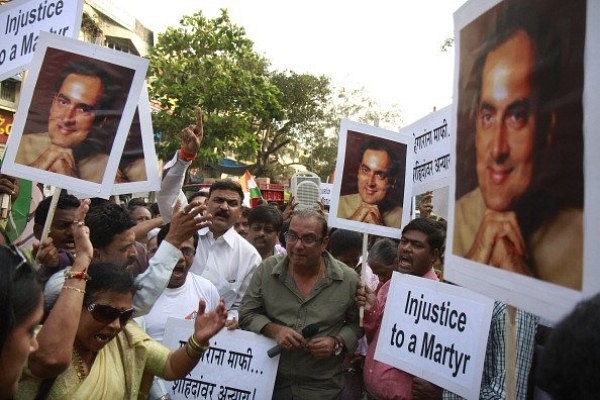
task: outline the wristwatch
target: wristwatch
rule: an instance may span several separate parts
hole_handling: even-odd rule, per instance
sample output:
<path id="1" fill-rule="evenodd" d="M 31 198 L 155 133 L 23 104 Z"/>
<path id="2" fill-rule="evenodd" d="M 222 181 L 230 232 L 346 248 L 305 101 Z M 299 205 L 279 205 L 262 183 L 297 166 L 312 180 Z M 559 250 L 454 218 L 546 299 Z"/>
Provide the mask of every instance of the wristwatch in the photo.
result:
<path id="1" fill-rule="evenodd" d="M 341 354 L 344 348 L 343 342 L 342 342 L 340 338 L 336 336 L 330 336 L 334 339 L 334 343 L 333 354 L 335 356 L 337 356 Z"/>

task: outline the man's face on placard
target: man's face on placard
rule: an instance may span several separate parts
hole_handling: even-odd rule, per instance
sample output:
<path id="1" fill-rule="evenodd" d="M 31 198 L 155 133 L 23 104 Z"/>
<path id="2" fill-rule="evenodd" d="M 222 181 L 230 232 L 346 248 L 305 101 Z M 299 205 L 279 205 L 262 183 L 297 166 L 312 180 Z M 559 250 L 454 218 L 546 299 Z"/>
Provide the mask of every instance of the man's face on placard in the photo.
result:
<path id="1" fill-rule="evenodd" d="M 532 182 L 534 169 L 536 134 L 536 122 L 534 89 L 531 77 L 535 61 L 534 45 L 526 33 L 521 30 L 516 32 L 505 42 L 487 54 L 483 69 L 480 101 L 478 106 L 476 125 L 476 168 L 479 184 L 486 206 L 491 209 L 498 211 L 510 210 L 523 195 Z"/>
<path id="2" fill-rule="evenodd" d="M 49 136 L 53 144 L 67 148 L 75 147 L 84 141 L 87 137 L 96 117 L 96 110 L 103 91 L 101 79 L 97 77 L 72 73 L 67 76 L 53 99 L 49 114 L 48 129 Z"/>
<path id="3" fill-rule="evenodd" d="M 367 149 L 364 153 L 358 169 L 358 191 L 363 202 L 370 204 L 377 204 L 384 200 L 387 193 L 389 178 L 389 172 L 391 165 L 391 159 L 387 152 L 383 150 Z"/>

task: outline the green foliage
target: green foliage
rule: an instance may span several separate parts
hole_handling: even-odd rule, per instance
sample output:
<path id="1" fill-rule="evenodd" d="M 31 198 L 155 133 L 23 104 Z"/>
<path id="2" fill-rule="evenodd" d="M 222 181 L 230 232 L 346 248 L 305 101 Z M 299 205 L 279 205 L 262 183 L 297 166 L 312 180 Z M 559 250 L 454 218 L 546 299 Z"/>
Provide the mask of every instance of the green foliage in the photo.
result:
<path id="1" fill-rule="evenodd" d="M 279 89 L 278 101 L 284 111 L 280 118 L 269 121 L 265 120 L 257 134 L 260 141 L 260 146 L 257 157 L 256 175 L 276 177 L 281 168 L 293 164 L 304 151 L 309 151 L 316 139 L 322 137 L 324 132 L 324 122 L 330 94 L 329 79 L 323 76 L 319 77 L 308 74 L 298 74 L 287 70 L 287 72 L 275 72 L 270 75 L 270 82 Z"/>
<path id="2" fill-rule="evenodd" d="M 205 137 L 202 148 L 202 156 L 197 159 L 207 162 L 223 157 L 226 151 L 231 150 L 241 154 L 250 154 L 258 148 L 258 141 L 255 132 L 257 122 L 281 114 L 281 108 L 277 101 L 278 91 L 267 79 L 268 61 L 253 51 L 253 44 L 245 35 L 245 30 L 231 23 L 226 10 L 221 10 L 221 15 L 214 19 L 207 19 L 199 12 L 191 16 L 183 17 L 178 28 L 169 28 L 159 38 L 149 55 L 149 92 L 151 100 L 161 107 L 153 116 L 154 129 L 163 133 L 163 143 L 158 146 L 159 157 L 170 158 L 179 144 L 180 131 L 187 125 L 195 122 L 194 112 L 195 106 L 200 106 L 204 112 Z"/>

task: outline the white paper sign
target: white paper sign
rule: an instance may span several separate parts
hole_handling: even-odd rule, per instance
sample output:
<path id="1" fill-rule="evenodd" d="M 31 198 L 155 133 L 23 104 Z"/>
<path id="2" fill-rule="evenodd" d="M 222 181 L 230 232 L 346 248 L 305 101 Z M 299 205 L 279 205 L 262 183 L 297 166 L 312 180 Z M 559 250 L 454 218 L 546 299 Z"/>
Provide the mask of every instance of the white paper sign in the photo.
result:
<path id="1" fill-rule="evenodd" d="M 210 349 L 205 352 L 197 365 L 185 379 L 169 382 L 168 390 L 172 399 L 238 399 L 253 400 L 270 399 L 272 395 L 279 361 L 279 356 L 272 358 L 267 357 L 267 351 L 277 343 L 273 340 L 255 333 L 238 329 L 232 331 L 223 329 L 210 340 Z M 193 321 L 169 318 L 166 325 L 163 343 L 169 348 L 174 349 L 184 346 L 193 331 Z"/>
<path id="2" fill-rule="evenodd" d="M 140 192 L 156 191 L 160 190 L 160 179 L 156 153 L 154 142 L 154 135 L 152 125 L 148 94 L 146 86 L 143 86 L 139 101 L 137 106 L 137 110 L 131 125 L 122 156 L 120 165 L 124 162 L 126 152 L 138 153 L 134 158 L 144 163 L 143 172 L 126 176 L 127 180 L 118 184 L 116 180 L 112 190 L 112 195 L 116 195 Z M 126 168 L 120 170 L 126 173 Z M 128 145 L 133 142 L 133 146 Z"/>
<path id="3" fill-rule="evenodd" d="M 444 270 L 444 279 L 555 322 L 568 314 L 578 302 L 600 292 L 600 269 L 597 262 L 600 225 L 593 222 L 600 219 L 599 195 L 600 165 L 598 154 L 600 136 L 597 132 L 600 121 L 600 32 L 600 1 L 532 1 L 473 0 L 465 3 L 455 14 L 455 65 L 451 167 L 453 174 L 449 190 L 449 215 Z M 537 95 L 537 85 L 551 90 L 544 95 L 545 101 L 528 110 L 527 121 L 535 123 L 535 141 L 519 136 L 520 141 L 503 142 L 500 156 L 489 156 L 495 151 L 477 144 L 477 137 L 484 138 L 486 134 L 476 135 L 476 117 L 481 106 L 480 120 L 501 121 L 488 116 L 487 109 L 499 110 L 495 105 L 478 99 L 485 79 L 487 91 L 494 80 L 488 72 L 483 79 L 483 70 L 488 68 L 489 49 L 496 49 L 510 37 L 503 27 L 515 28 L 514 23 L 530 25 L 527 31 L 544 35 L 544 51 L 535 57 L 539 68 L 534 68 L 537 79 L 527 94 L 512 92 L 519 85 L 492 90 L 506 98 L 513 96 L 529 101 Z M 490 239 L 483 245 L 477 232 L 490 231 L 491 212 L 495 221 L 505 218 L 516 218 L 516 224 L 511 223 L 511 230 L 525 246 L 518 256 L 498 255 L 510 240 L 501 235 L 485 234 L 486 238 L 500 238 L 502 242 Z M 485 247 L 487 253 L 474 256 L 472 250 Z M 519 165 L 531 172 L 519 174 Z M 532 30 L 531 24 L 544 28 Z"/>
<path id="4" fill-rule="evenodd" d="M 375 353 L 375 359 L 422 378 L 461 396 L 470 399 L 479 399 L 480 386 L 493 305 L 493 300 L 460 287 L 400 273 L 394 271 L 387 300 Z"/>
<path id="5" fill-rule="evenodd" d="M 331 196 L 332 192 L 333 184 L 329 183 L 320 183 L 321 198 L 324 205 L 329 206 L 331 202 Z"/>
<path id="6" fill-rule="evenodd" d="M 25 69 L 32 59 L 38 40 L 39 32 L 43 31 L 77 39 L 80 29 L 83 4 L 82 0 L 48 0 L 44 1 L 34 0 L 20 1 L 16 0 L 3 5 L 0 9 L 0 80 L 5 79 Z"/>
<path id="7" fill-rule="evenodd" d="M 412 149 L 414 156 L 414 165 L 412 179 L 412 195 L 414 196 L 422 193 L 426 191 L 448 186 L 450 174 L 451 142 L 449 125 L 451 118 L 451 105 L 440 110 L 430 114 L 414 123 L 400 130 L 401 133 L 414 136 L 414 145 Z"/>

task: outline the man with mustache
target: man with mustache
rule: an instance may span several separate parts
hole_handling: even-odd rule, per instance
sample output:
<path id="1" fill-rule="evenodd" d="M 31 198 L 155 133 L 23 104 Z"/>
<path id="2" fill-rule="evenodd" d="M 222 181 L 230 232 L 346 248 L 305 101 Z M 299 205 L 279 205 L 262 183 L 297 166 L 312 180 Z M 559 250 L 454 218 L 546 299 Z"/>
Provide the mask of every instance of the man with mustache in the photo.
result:
<path id="1" fill-rule="evenodd" d="M 257 250 L 246 240 L 236 232 L 234 225 L 239 219 L 242 209 L 244 194 L 240 185 L 230 180 L 218 180 L 211 185 L 204 215 L 210 223 L 198 231 L 199 239 L 194 260 L 190 271 L 202 276 L 212 282 L 218 289 L 220 296 L 224 298 L 228 311 L 226 326 L 230 329 L 237 327 L 238 309 L 244 294 L 248 287 L 252 274 L 262 259 Z M 182 146 L 173 159 L 165 165 L 166 172 L 163 176 L 160 190 L 157 194 L 157 201 L 161 215 L 166 223 L 176 215 L 173 205 L 178 198 L 182 205 L 188 202 L 182 190 L 186 170 L 191 164 L 200 148 L 203 136 L 202 110 L 196 109 L 196 124 L 190 125 L 182 130 Z"/>

